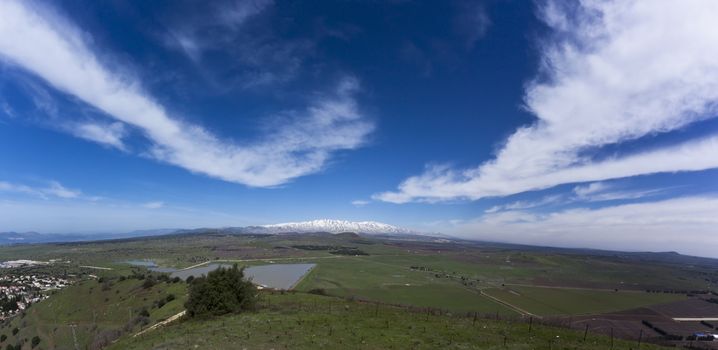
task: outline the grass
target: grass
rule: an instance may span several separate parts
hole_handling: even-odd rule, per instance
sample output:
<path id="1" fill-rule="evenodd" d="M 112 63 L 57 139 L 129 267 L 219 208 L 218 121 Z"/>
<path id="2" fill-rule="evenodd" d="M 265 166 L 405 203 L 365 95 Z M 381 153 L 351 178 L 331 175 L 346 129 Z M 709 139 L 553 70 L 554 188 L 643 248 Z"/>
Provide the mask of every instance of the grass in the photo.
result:
<path id="1" fill-rule="evenodd" d="M 494 297 L 537 315 L 545 316 L 552 315 L 565 315 L 596 314 L 617 311 L 685 299 L 686 295 L 676 294 L 650 293 L 639 291 L 622 291 L 579 289 L 535 287 L 521 286 L 512 286 L 504 288 L 496 288 L 484 290 L 484 292 Z"/>
<path id="2" fill-rule="evenodd" d="M 134 350 L 145 349 L 390 349 L 585 349 L 606 349 L 610 347 L 610 338 L 591 334 L 583 342 L 583 333 L 570 330 L 534 324 L 530 333 L 526 323 L 520 322 L 475 319 L 461 315 L 431 315 L 421 312 L 410 312 L 402 308 L 349 301 L 342 299 L 300 293 L 267 295 L 268 301 L 263 302 L 264 307 L 258 312 L 226 316 L 205 320 L 188 320 L 169 325 L 162 329 L 149 332 L 136 338 L 124 338 L 109 348 Z M 634 342 L 615 340 L 614 349 L 628 349 L 636 347 Z M 654 345 L 644 344 L 640 349 L 663 349 Z"/>

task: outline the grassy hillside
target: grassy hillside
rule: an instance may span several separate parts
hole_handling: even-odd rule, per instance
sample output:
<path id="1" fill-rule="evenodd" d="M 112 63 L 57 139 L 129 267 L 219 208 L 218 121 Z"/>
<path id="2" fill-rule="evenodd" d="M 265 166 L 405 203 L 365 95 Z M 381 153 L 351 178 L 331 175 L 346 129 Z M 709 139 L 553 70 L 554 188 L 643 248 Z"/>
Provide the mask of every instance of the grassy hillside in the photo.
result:
<path id="1" fill-rule="evenodd" d="M 355 302 L 337 298 L 298 293 L 264 295 L 263 308 L 258 312 L 227 316 L 206 320 L 192 320 L 179 322 L 137 337 L 126 337 L 109 348 L 114 349 L 324 349 L 507 349 L 610 349 L 611 343 L 610 338 L 590 334 L 584 342 L 582 332 L 534 324 L 530 333 L 527 323 L 496 320 L 479 319 L 475 321 L 471 315 L 461 314 L 430 315 L 425 312 L 411 312 L 403 308 Z M 634 349 L 637 343 L 614 339 L 614 349 Z M 661 349 L 657 346 L 643 344 L 640 349 Z"/>
<path id="2" fill-rule="evenodd" d="M 23 349 L 30 349 L 30 341 L 35 335 L 41 338 L 40 349 L 74 349 L 75 341 L 81 349 L 92 348 L 93 342 L 97 345 L 116 331 L 131 333 L 181 311 L 186 297 L 186 283 L 174 283 L 160 282 L 150 287 L 144 286 L 145 280 L 115 278 L 100 282 L 96 280 L 87 280 L 67 288 L 32 306 L 22 315 L 15 318 L 0 330 L 7 338 L 0 346 L 24 344 Z M 149 315 L 144 319 L 141 314 L 145 308 Z M 168 295 L 173 295 L 175 299 L 167 302 Z M 158 300 L 165 300 L 161 308 L 157 303 Z M 16 335 L 12 335 L 14 327 L 19 330 Z"/>

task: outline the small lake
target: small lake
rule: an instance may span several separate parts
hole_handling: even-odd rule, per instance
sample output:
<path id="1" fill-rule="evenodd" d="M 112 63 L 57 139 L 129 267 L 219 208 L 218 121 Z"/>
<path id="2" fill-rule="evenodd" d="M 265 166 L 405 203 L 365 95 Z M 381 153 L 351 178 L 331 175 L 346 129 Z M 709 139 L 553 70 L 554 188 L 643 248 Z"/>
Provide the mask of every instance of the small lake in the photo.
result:
<path id="1" fill-rule="evenodd" d="M 244 271 L 245 276 L 250 279 L 256 284 L 265 287 L 277 289 L 292 289 L 301 279 L 304 276 L 314 268 L 317 264 L 309 263 L 302 263 L 298 264 L 276 264 L 262 265 L 246 267 Z M 234 265 L 225 263 L 212 263 L 198 267 L 182 270 L 157 266 L 155 262 L 151 260 L 130 260 L 124 262 L 136 266 L 140 266 L 145 267 L 152 271 L 166 273 L 170 273 L 170 278 L 178 277 L 185 280 L 190 276 L 199 277 L 205 275 L 209 272 L 215 270 L 220 267 L 230 268 Z"/>

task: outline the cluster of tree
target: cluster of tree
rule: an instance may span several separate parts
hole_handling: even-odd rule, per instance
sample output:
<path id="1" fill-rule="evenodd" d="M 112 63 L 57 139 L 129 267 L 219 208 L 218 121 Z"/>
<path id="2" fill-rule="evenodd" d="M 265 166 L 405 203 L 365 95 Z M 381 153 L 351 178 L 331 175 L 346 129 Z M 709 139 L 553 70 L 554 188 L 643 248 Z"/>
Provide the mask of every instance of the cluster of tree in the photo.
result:
<path id="1" fill-rule="evenodd" d="M 7 350 L 21 350 L 23 347 L 23 343 L 27 342 L 27 338 L 25 338 L 25 340 L 20 342 L 20 343 L 13 345 L 14 344 L 9 344 L 4 348 Z M 40 337 L 36 335 L 30 341 L 30 345 L 32 349 L 36 348 L 41 342 L 41 338 Z M 2 341 L 4 342 L 6 340 L 6 336 Z"/>
<path id="2" fill-rule="evenodd" d="M 153 307 L 160 308 L 161 308 L 168 303 L 174 300 L 175 300 L 175 298 L 174 294 L 170 294 L 165 297 L 159 299 L 155 301 L 154 300 Z"/>
<path id="3" fill-rule="evenodd" d="M 188 317 L 204 317 L 221 315 L 231 313 L 239 313 L 245 311 L 254 309 L 257 301 L 257 290 L 253 284 L 249 280 L 244 277 L 244 272 L 236 264 L 230 268 L 225 268 L 221 267 L 208 273 L 206 277 L 193 278 L 189 286 L 189 294 L 188 299 L 185 305 Z"/>
<path id="4" fill-rule="evenodd" d="M 670 340 L 683 340 L 683 336 L 678 335 L 669 333 L 663 329 L 653 324 L 649 321 L 645 320 L 642 320 L 642 323 L 646 326 L 652 329 L 663 336 L 665 339 Z"/>
<path id="5" fill-rule="evenodd" d="M 5 312 L 13 312 L 18 310 L 18 307 L 17 302 L 14 298 L 10 298 L 6 295 L 2 295 L 2 297 L 0 297 L 0 310 L 1 310 Z"/>
<path id="6" fill-rule="evenodd" d="M 413 270 L 426 271 L 433 271 L 435 270 L 430 267 L 424 266 L 411 266 L 409 267 Z"/>
<path id="7" fill-rule="evenodd" d="M 370 254 L 367 253 L 357 248 L 347 247 L 329 251 L 330 254 L 339 255 L 343 255 L 356 256 L 360 255 L 365 256 Z"/>
<path id="8" fill-rule="evenodd" d="M 697 295 L 705 295 L 713 292 L 706 290 L 685 290 L 663 289 L 646 289 L 647 294 L 648 293 L 657 293 L 676 294 Z"/>
<path id="9" fill-rule="evenodd" d="M 356 247 L 337 246 L 329 245 L 311 245 L 307 244 L 309 245 L 293 245 L 290 247 L 297 249 L 315 251 L 319 251 L 336 250 L 346 248 L 352 249 L 356 249 Z"/>

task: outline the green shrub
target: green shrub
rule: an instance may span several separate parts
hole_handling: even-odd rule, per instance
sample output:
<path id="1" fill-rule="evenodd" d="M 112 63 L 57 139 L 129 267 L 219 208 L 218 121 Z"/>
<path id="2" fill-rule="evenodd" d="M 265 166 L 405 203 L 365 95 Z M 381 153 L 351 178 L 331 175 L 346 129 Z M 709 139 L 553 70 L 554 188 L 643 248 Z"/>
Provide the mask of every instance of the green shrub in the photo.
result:
<path id="1" fill-rule="evenodd" d="M 142 286 L 144 289 L 148 289 L 153 287 L 156 283 L 155 279 L 150 276 L 148 276 L 144 281 Z"/>
<path id="2" fill-rule="evenodd" d="M 39 337 L 40 336 L 34 336 L 31 341 L 31 347 L 34 348 L 38 345 L 40 344 L 41 340 Z"/>
<path id="3" fill-rule="evenodd" d="M 208 273 L 206 277 L 195 278 L 189 287 L 189 296 L 185 305 L 188 317 L 200 317 L 236 313 L 252 309 L 256 306 L 257 291 L 253 284 L 248 280 L 244 278 L 243 269 L 239 269 L 236 264 L 231 268 L 225 268 L 221 267 Z"/>

